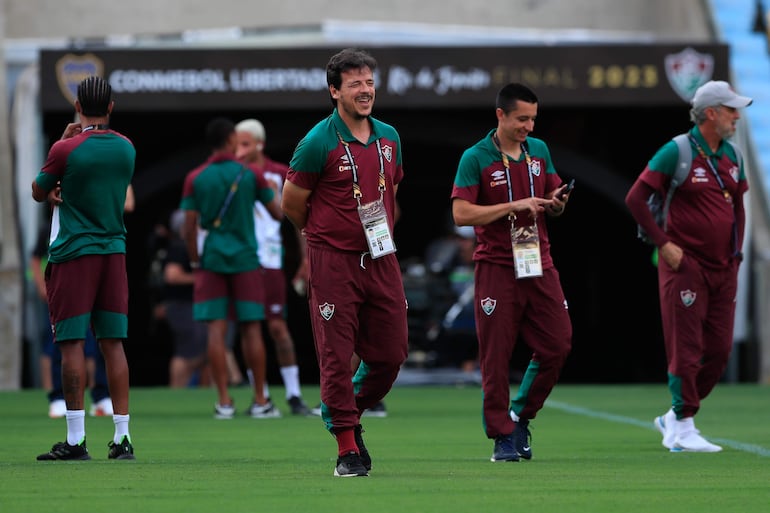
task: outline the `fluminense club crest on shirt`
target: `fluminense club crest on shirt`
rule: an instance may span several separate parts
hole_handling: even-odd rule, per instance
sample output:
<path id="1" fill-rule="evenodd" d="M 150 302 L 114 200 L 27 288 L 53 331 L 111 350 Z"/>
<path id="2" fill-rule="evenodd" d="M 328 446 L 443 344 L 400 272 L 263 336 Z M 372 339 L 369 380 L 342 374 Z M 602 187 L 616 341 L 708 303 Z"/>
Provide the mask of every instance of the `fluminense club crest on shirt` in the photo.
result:
<path id="1" fill-rule="evenodd" d="M 673 90 L 684 100 L 689 103 L 693 97 L 697 89 L 712 78 L 714 67 L 714 59 L 712 55 L 700 53 L 689 47 L 678 53 L 667 55 L 664 60 L 664 66 L 667 78 Z"/>
<path id="2" fill-rule="evenodd" d="M 695 302 L 697 294 L 695 292 L 688 289 L 689 290 L 680 291 L 680 297 L 682 302 L 686 307 L 690 307 Z"/>
<path id="3" fill-rule="evenodd" d="M 73 105 L 77 97 L 77 88 L 80 82 L 90 76 L 103 76 L 104 65 L 101 59 L 90 53 L 79 56 L 71 53 L 68 53 L 60 58 L 56 63 L 56 77 L 61 91 L 64 97 Z"/>
<path id="4" fill-rule="evenodd" d="M 333 317 L 335 310 L 335 305 L 325 302 L 324 304 L 318 305 L 320 313 L 323 318 L 328 321 Z"/>
<path id="5" fill-rule="evenodd" d="M 482 299 L 480 303 L 482 309 L 487 316 L 491 315 L 495 309 L 497 301 L 489 297 L 485 297 L 487 298 Z"/>
<path id="6" fill-rule="evenodd" d="M 393 150 L 392 146 L 388 145 L 384 145 L 383 147 L 382 145 L 382 152 L 384 157 L 389 163 L 392 162 L 393 154 Z"/>

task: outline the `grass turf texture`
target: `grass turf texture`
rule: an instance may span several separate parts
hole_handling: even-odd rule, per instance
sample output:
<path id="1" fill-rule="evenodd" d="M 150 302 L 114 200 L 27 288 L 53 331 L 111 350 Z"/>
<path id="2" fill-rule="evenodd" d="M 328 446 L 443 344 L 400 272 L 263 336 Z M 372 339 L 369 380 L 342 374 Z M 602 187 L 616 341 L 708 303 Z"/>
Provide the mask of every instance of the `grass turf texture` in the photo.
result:
<path id="1" fill-rule="evenodd" d="M 42 391 L 0 392 L 2 451 L 0 466 L 0 512 L 34 512 L 234 512 L 442 512 L 524 511 L 541 513 L 620 512 L 770 512 L 770 386 L 720 385 L 705 402 L 696 424 L 705 436 L 725 448 L 718 454 L 668 453 L 651 421 L 666 410 L 668 395 L 664 385 L 594 386 L 558 385 L 531 427 L 534 459 L 517 463 L 491 463 L 492 441 L 486 439 L 481 427 L 481 390 L 473 387 L 395 387 L 387 398 L 388 418 L 363 418 L 366 442 L 374 460 L 370 478 L 333 478 L 337 445 L 317 417 L 292 417 L 283 401 L 277 401 L 285 416 L 279 419 L 251 419 L 243 413 L 249 403 L 249 389 L 232 389 L 239 415 L 230 422 L 212 419 L 214 391 L 134 388 L 131 398 L 131 430 L 137 461 L 107 461 L 107 443 L 114 433 L 111 418 L 85 418 L 91 462 L 37 462 L 35 457 L 66 437 L 65 420 L 48 418 L 45 397 Z M 314 404 L 318 388 L 305 387 L 305 400 Z M 273 398 L 283 397 L 283 389 L 271 387 Z"/>

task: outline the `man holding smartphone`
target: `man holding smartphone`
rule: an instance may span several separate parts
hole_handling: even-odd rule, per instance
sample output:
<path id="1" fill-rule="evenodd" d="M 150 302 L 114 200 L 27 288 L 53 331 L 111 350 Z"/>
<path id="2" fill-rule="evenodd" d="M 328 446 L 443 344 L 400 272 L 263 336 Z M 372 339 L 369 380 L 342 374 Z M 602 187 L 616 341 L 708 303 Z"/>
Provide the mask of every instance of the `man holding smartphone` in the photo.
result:
<path id="1" fill-rule="evenodd" d="M 494 451 L 490 461 L 517 461 L 531 458 L 529 423 L 541 408 L 556 382 L 571 348 L 572 327 L 558 273 L 550 255 L 550 245 L 543 213 L 553 216 L 561 215 L 569 199 L 571 185 L 562 184 L 556 172 L 546 142 L 530 137 L 537 114 L 538 100 L 535 94 L 524 85 L 513 83 L 501 88 L 496 103 L 497 127 L 464 153 L 459 163 L 452 193 L 452 213 L 457 226 L 474 226 L 478 242 L 473 258 L 475 262 L 475 315 L 483 393 L 483 423 L 487 437 L 494 440 Z M 511 359 L 519 334 L 532 351 L 532 356 L 516 397 L 511 402 L 509 375 Z"/>

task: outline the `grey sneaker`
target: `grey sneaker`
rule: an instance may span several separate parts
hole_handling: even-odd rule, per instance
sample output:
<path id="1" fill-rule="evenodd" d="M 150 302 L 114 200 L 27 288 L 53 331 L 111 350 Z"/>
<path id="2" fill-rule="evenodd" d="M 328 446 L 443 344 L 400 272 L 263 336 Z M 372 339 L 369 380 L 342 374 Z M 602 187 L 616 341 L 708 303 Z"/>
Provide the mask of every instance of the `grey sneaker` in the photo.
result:
<path id="1" fill-rule="evenodd" d="M 360 455 L 352 451 L 344 455 L 338 457 L 336 466 L 334 472 L 334 477 L 364 477 L 368 476 L 368 472 L 362 463 Z"/>
<path id="2" fill-rule="evenodd" d="M 305 416 L 312 415 L 311 411 L 307 405 L 304 402 L 301 397 L 293 396 L 288 399 L 287 401 L 291 411 L 292 415 L 300 415 Z"/>
<path id="3" fill-rule="evenodd" d="M 364 411 L 361 416 L 364 417 L 378 417 L 382 418 L 387 417 L 387 412 L 384 401 L 380 401 L 370 408 Z"/>

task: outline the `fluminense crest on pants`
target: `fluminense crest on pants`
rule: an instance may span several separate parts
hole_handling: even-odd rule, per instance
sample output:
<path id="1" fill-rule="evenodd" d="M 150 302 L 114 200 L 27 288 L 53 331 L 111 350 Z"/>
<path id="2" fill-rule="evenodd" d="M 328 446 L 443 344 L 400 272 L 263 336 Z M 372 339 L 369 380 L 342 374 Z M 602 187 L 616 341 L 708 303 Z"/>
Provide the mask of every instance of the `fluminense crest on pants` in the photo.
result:
<path id="1" fill-rule="evenodd" d="M 697 294 L 695 292 L 688 289 L 689 290 L 680 291 L 680 297 L 682 302 L 686 307 L 690 307 L 695 302 Z"/>
<path id="2" fill-rule="evenodd" d="M 487 298 L 482 299 L 480 303 L 481 307 L 485 314 L 489 316 L 495 309 L 497 301 L 489 297 L 485 297 Z"/>
<path id="3" fill-rule="evenodd" d="M 331 319 L 334 314 L 335 310 L 335 305 L 325 302 L 324 304 L 318 305 L 321 316 L 327 321 Z"/>

